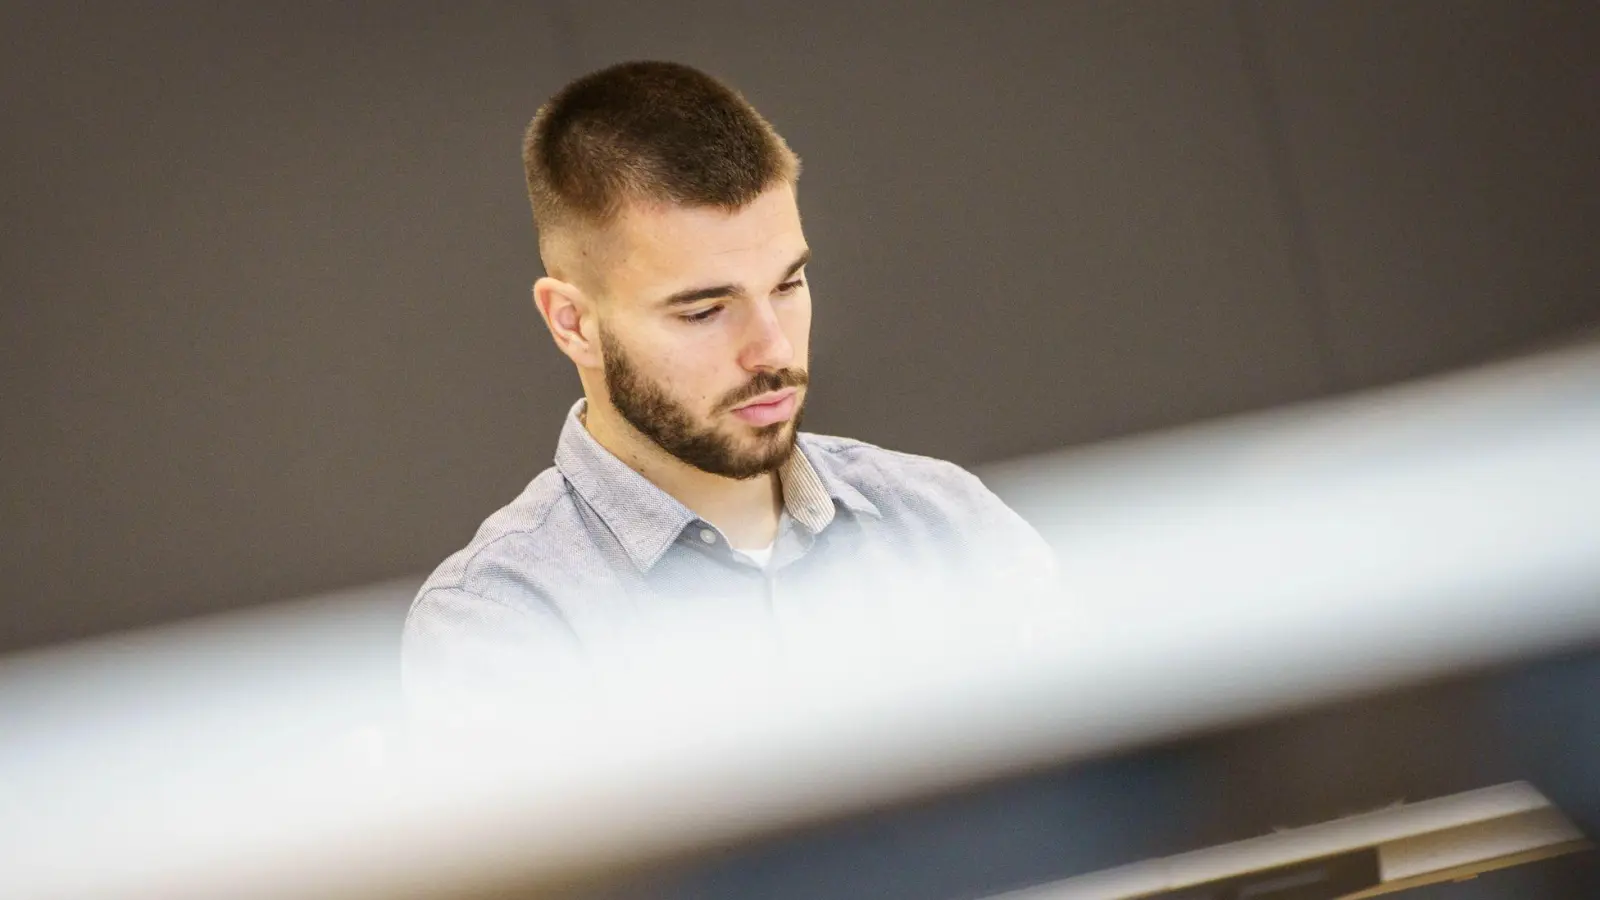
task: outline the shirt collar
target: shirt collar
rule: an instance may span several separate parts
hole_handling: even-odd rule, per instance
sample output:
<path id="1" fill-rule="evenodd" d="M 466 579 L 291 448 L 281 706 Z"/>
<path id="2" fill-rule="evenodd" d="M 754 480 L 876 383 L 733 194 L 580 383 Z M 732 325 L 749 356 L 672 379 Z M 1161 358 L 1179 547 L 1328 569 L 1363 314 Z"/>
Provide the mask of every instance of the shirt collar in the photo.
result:
<path id="1" fill-rule="evenodd" d="M 555 460 L 557 469 L 614 534 L 639 571 L 651 569 L 688 525 L 699 520 L 697 515 L 600 445 L 580 420 L 587 403 L 580 398 L 569 411 L 559 439 Z M 855 512 L 879 515 L 877 508 L 865 496 L 825 467 L 815 465 L 802 433 L 795 451 L 778 471 L 786 513 L 814 534 L 826 528 L 836 517 L 835 500 Z"/>

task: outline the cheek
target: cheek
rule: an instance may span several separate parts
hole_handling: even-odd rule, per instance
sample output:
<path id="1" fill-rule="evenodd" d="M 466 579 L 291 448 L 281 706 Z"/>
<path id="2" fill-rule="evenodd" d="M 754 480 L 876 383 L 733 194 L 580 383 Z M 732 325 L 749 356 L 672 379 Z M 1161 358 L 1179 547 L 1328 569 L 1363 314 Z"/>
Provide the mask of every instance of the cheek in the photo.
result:
<path id="1" fill-rule="evenodd" d="M 809 335 L 812 316 L 812 309 L 808 293 L 793 304 L 783 319 L 785 331 L 798 359 L 800 366 L 804 367 L 808 362 Z"/>
<path id="2" fill-rule="evenodd" d="M 719 354 L 713 343 L 693 342 L 673 347 L 659 356 L 660 364 L 656 376 L 672 396 L 695 407 L 703 408 L 721 398 L 730 387 L 726 382 L 727 374 L 718 367 Z"/>

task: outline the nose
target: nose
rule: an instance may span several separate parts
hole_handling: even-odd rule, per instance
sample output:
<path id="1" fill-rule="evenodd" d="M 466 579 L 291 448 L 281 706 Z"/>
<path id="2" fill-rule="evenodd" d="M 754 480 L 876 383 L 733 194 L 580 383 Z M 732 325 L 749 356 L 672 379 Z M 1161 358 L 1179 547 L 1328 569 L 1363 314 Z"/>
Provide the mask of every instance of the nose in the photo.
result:
<path id="1" fill-rule="evenodd" d="M 740 365 L 748 371 L 758 371 L 764 369 L 782 369 L 791 366 L 794 361 L 794 347 L 770 302 L 763 300 L 753 305 L 749 320 L 745 346 L 740 359 Z"/>

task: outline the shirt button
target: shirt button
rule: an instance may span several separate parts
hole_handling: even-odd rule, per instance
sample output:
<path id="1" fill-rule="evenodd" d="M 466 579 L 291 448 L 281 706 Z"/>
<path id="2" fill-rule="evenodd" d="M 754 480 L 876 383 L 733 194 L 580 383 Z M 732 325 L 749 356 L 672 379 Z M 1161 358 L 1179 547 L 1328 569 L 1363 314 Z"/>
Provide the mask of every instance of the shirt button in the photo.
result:
<path id="1" fill-rule="evenodd" d="M 703 542 L 707 544 L 714 544 L 716 541 L 716 537 L 715 532 L 711 529 L 702 529 L 700 532 L 700 537 Z"/>

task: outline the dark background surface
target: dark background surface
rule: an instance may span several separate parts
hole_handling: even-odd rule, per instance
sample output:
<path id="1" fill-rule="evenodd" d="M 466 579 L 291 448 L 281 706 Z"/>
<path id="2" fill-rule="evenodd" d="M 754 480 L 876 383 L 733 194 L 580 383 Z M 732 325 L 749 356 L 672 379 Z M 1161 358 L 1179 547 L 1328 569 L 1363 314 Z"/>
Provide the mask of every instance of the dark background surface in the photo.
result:
<path id="1" fill-rule="evenodd" d="M 864 4 L 608 3 L 8 4 L 0 14 L 1 133 L 0 358 L 0 650 L 428 571 L 549 462 L 561 417 L 579 386 L 539 325 L 527 291 L 540 272 L 520 175 L 519 134 L 538 104 L 567 79 L 616 60 L 663 56 L 699 65 L 741 87 L 803 155 L 802 206 L 815 255 L 815 392 L 807 427 L 975 465 L 1027 453 L 1385 383 L 1470 362 L 1599 323 L 1600 117 L 1596 116 L 1600 7 L 1590 2 L 1181 2 Z"/>

